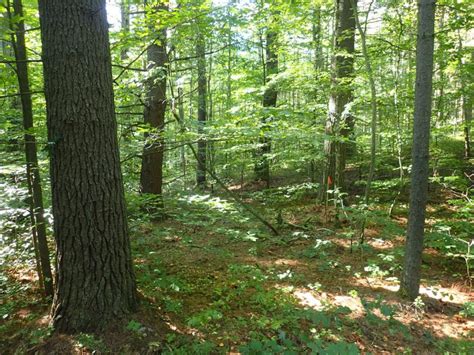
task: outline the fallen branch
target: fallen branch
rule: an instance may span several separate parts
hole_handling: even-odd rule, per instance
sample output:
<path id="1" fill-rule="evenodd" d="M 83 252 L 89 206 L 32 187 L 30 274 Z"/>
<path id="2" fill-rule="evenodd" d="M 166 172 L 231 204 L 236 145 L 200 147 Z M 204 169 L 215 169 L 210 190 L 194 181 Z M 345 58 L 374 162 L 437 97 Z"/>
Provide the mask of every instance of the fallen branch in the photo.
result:
<path id="1" fill-rule="evenodd" d="M 294 224 L 290 222 L 283 222 L 284 224 L 289 226 L 295 229 L 298 229 L 306 231 L 311 231 L 311 228 L 300 225 Z"/>

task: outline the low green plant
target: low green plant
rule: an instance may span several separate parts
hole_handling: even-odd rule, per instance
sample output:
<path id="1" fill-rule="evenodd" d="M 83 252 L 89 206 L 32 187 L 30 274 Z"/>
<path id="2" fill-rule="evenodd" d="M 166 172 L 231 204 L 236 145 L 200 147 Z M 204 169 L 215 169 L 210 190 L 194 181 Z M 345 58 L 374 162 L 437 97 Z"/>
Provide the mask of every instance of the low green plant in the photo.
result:
<path id="1" fill-rule="evenodd" d="M 354 344 L 348 343 L 344 341 L 329 342 L 321 339 L 314 339 L 307 336 L 297 337 L 289 335 L 285 331 L 280 330 L 277 335 L 268 338 L 256 337 L 252 338 L 249 342 L 239 347 L 239 351 L 244 355 L 257 354 L 261 355 L 266 354 L 284 354 L 286 355 L 301 354 L 301 346 L 311 351 L 312 354 L 330 354 L 328 355 L 345 354 L 352 355 L 359 354 L 359 348 Z"/>
<path id="2" fill-rule="evenodd" d="M 184 335 L 178 335 L 173 333 L 166 336 L 166 340 L 163 344 L 159 344 L 160 348 L 163 348 L 162 354 L 182 355 L 195 354 L 213 354 L 217 352 L 217 345 L 210 341 L 202 340 L 195 339 Z"/>
<path id="3" fill-rule="evenodd" d="M 462 310 L 458 313 L 463 317 L 468 318 L 474 318 L 474 302 L 469 301 L 465 303 L 464 302 Z"/>
<path id="4" fill-rule="evenodd" d="M 183 306 L 181 302 L 177 300 L 175 300 L 169 297 L 165 297 L 164 300 L 164 307 L 167 312 L 178 313 L 181 311 Z"/>
<path id="5" fill-rule="evenodd" d="M 365 273 L 366 272 L 372 277 L 376 278 L 381 279 L 388 275 L 389 275 L 389 271 L 385 270 L 382 269 L 382 267 L 374 263 L 368 263 L 370 264 L 365 267 L 364 268 Z"/>
<path id="6" fill-rule="evenodd" d="M 380 295 L 377 299 L 371 301 L 361 298 L 361 302 L 366 312 L 365 318 L 369 324 L 375 327 L 381 327 L 385 326 L 388 328 L 388 332 L 393 335 L 397 334 L 401 334 L 407 339 L 411 339 L 410 331 L 404 324 L 394 318 L 397 312 L 397 307 L 387 304 Z M 373 311 L 378 310 L 383 317 L 381 317 Z"/>
<path id="7" fill-rule="evenodd" d="M 94 351 L 104 352 L 108 351 L 106 346 L 101 339 L 92 334 L 82 333 L 81 333 L 76 336 L 76 340 L 77 344 L 79 347 L 89 349 L 87 350 L 95 352 Z"/>
<path id="8" fill-rule="evenodd" d="M 331 241 L 327 240 L 317 239 L 316 238 L 315 243 L 312 247 L 307 249 L 302 253 L 304 257 L 313 258 L 324 258 L 328 256 L 328 252 L 332 245 Z"/>
<path id="9" fill-rule="evenodd" d="M 143 325 L 141 323 L 134 320 L 132 320 L 127 324 L 126 329 L 133 332 L 139 332 L 143 327 Z"/>
<path id="10" fill-rule="evenodd" d="M 203 311 L 202 311 L 194 315 L 188 320 L 187 324 L 191 327 L 196 327 L 198 328 L 207 327 L 211 322 L 219 320 L 223 317 L 223 314 L 219 311 L 215 309 L 208 309 Z"/>
<path id="11" fill-rule="evenodd" d="M 54 329 L 50 326 L 46 327 L 41 327 L 32 331 L 30 334 L 30 341 L 29 341 L 31 345 L 35 345 L 39 344 L 44 341 L 44 339 L 49 337 L 52 333 Z"/>

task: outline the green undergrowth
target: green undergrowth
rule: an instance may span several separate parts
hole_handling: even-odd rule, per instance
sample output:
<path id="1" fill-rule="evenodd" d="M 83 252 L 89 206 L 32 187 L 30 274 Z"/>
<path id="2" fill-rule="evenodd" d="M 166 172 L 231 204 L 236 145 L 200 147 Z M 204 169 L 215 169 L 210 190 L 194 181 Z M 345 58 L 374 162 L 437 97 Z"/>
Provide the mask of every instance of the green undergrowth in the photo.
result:
<path id="1" fill-rule="evenodd" d="M 386 351 L 416 353 L 428 350 L 437 353 L 471 353 L 470 331 L 446 334 L 439 333 L 431 322 L 447 322 L 446 317 L 468 321 L 473 318 L 472 303 L 457 300 L 456 291 L 437 291 L 444 301 L 431 300 L 424 296 L 412 304 L 400 299 L 394 291 L 398 284 L 403 261 L 403 239 L 406 226 L 406 204 L 398 202 L 393 218 L 387 215 L 391 202 L 384 203 L 377 199 L 391 191 L 385 184 L 374 184 L 374 199 L 369 206 L 334 204 L 320 205 L 316 199 L 317 185 L 304 183 L 253 192 L 238 192 L 242 199 L 278 228 L 281 235 L 275 236 L 244 211 L 239 204 L 222 194 L 183 192 L 164 199 L 166 217 L 158 221 L 140 208 L 148 197 L 134 195 L 128 197 L 131 237 L 138 287 L 142 301 L 141 311 L 106 334 L 81 334 L 68 338 L 70 348 L 105 353 L 143 351 L 176 354 L 213 354 L 235 352 L 246 354 L 350 354 Z M 3 267 L 0 282 L 4 301 L 0 304 L 1 332 L 9 350 L 28 351 L 57 340 L 46 322 L 48 306 L 38 295 L 30 276 L 18 277 L 19 270 L 27 270 L 28 275 L 33 275 L 32 252 L 26 229 L 16 231 L 16 243 L 4 254 L 6 259 L 21 255 L 14 267 Z M 423 283 L 436 290 L 446 283 L 465 282 L 471 270 L 472 251 L 468 242 L 473 230 L 469 220 L 473 214 L 472 205 L 454 197 L 441 204 L 431 204 L 429 211 L 430 221 L 426 239 L 428 250 L 423 270 L 426 275 Z M 362 243 L 356 230 L 365 220 L 365 239 Z M 8 239 L 13 231 L 7 221 L 3 220 L 2 228 Z M 442 306 L 440 301 L 450 305 L 446 312 Z"/>

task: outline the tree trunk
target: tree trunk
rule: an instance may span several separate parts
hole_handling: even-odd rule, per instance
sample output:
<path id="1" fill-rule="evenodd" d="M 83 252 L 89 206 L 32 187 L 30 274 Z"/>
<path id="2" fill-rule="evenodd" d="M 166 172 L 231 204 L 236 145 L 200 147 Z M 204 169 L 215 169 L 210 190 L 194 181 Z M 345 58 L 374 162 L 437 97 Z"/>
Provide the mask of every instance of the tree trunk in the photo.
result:
<path id="1" fill-rule="evenodd" d="M 369 13 L 370 11 L 370 6 L 366 18 L 365 25 L 365 31 L 362 27 L 359 20 L 357 8 L 355 0 L 351 0 L 352 6 L 353 4 L 354 17 L 359 34 L 361 38 L 361 44 L 365 67 L 368 78 L 371 95 L 371 157 L 370 161 L 369 174 L 367 179 L 364 197 L 365 204 L 368 204 L 371 185 L 374 176 L 376 161 L 376 138 L 377 124 L 378 110 L 376 89 L 372 66 L 366 43 L 366 33 Z M 340 166 L 340 175 L 344 174 L 342 170 L 346 166 Z"/>
<path id="2" fill-rule="evenodd" d="M 464 159 L 470 159 L 471 155 L 470 129 L 472 121 L 472 109 L 473 99 L 472 86 L 472 79 L 473 75 L 472 70 L 469 70 L 469 67 L 474 65 L 474 50 L 471 49 L 471 56 L 470 61 L 467 65 L 461 62 L 461 66 L 465 66 L 467 70 L 465 70 L 465 75 L 467 76 L 467 80 L 465 79 L 461 79 L 462 91 L 462 106 L 464 122 Z M 463 76 L 463 71 L 461 71 L 461 76 Z"/>
<path id="3" fill-rule="evenodd" d="M 429 145 L 432 92 L 432 82 L 434 35 L 435 0 L 420 0 L 418 11 L 418 29 L 416 63 L 416 80 L 412 158 L 410 201 L 405 257 L 400 292 L 405 296 L 413 300 L 419 295 L 421 265 L 423 246 L 424 228 L 429 172 Z"/>
<path id="4" fill-rule="evenodd" d="M 226 66 L 227 71 L 226 88 L 226 111 L 230 110 L 232 106 L 232 70 L 233 70 L 232 66 L 233 62 L 232 57 L 232 26 L 229 18 L 228 24 L 227 45 L 228 45 L 227 52 L 227 61 Z M 230 16 L 230 14 L 227 15 Z"/>
<path id="5" fill-rule="evenodd" d="M 208 90 L 207 95 L 208 102 L 207 107 L 207 120 L 208 124 L 212 124 L 214 116 L 214 105 L 212 88 L 211 83 L 211 79 L 213 67 L 213 59 L 210 55 L 208 61 L 209 65 L 207 77 L 207 86 Z M 209 170 L 215 173 L 216 159 L 216 154 L 215 143 L 211 136 L 207 145 L 207 156 L 208 166 Z M 212 43 L 209 47 L 209 50 L 212 54 Z"/>
<path id="6" fill-rule="evenodd" d="M 329 110 L 328 119 L 326 125 L 326 135 L 330 138 L 325 141 L 324 149 L 327 159 L 323 181 L 324 191 L 331 189 L 335 186 L 345 188 L 344 172 L 346 164 L 346 156 L 354 153 L 355 147 L 353 143 L 348 141 L 353 139 L 354 122 L 352 114 L 350 112 L 350 105 L 353 99 L 353 95 L 352 84 L 354 72 L 354 45 L 355 23 L 354 14 L 357 7 L 357 0 L 336 0 L 336 6 L 335 25 L 336 29 L 335 38 L 335 44 L 333 62 L 333 80 L 329 104 Z"/>
<path id="7" fill-rule="evenodd" d="M 233 61 L 232 40 L 233 42 L 231 16 L 229 12 L 227 14 L 228 18 L 228 22 L 227 45 L 228 45 L 227 52 L 227 56 L 226 67 L 227 71 L 226 86 L 226 91 L 225 112 L 226 118 L 230 113 L 230 109 L 232 108 L 233 102 L 232 71 L 233 73 Z M 229 166 L 228 162 L 230 157 L 228 150 L 229 146 L 229 142 L 227 140 L 224 144 L 224 152 L 225 150 L 224 163 L 225 168 L 224 171 L 225 177 L 229 177 Z"/>
<path id="8" fill-rule="evenodd" d="M 120 4 L 121 22 L 121 28 L 125 33 L 127 35 L 129 34 L 130 26 L 130 0 L 122 0 Z M 128 52 L 127 48 L 123 48 L 121 52 L 121 59 L 125 61 L 128 57 Z"/>
<path id="9" fill-rule="evenodd" d="M 444 102 L 445 88 L 447 81 L 445 80 L 446 60 L 445 55 L 441 55 L 438 61 L 437 60 L 438 67 L 436 71 L 438 78 L 439 86 L 436 105 L 436 111 L 437 113 L 435 117 L 434 127 L 436 130 L 434 136 L 434 143 L 436 147 L 438 144 L 438 139 L 440 135 L 438 128 L 444 123 L 445 119 L 445 100 Z M 442 7 L 440 10 L 439 18 L 439 22 L 436 31 L 441 30 L 445 28 L 446 8 Z M 443 48 L 445 44 L 444 36 L 440 36 L 438 40 L 438 44 L 439 48 Z"/>
<path id="10" fill-rule="evenodd" d="M 321 5 L 315 5 L 312 11 L 312 15 L 313 19 L 312 24 L 312 35 L 314 54 L 314 66 L 315 70 L 321 70 L 323 67 L 324 58 L 323 55 L 322 48 L 321 14 Z"/>
<path id="11" fill-rule="evenodd" d="M 167 72 L 166 28 L 159 31 L 159 40 L 150 46 L 147 51 L 148 68 L 153 74 L 146 80 L 147 91 L 146 104 L 144 112 L 144 122 L 150 127 L 150 132 L 145 133 L 145 143 L 143 153 L 141 172 L 141 192 L 156 195 L 158 199 L 155 207 L 163 208 L 162 192 L 163 180 L 164 140 L 163 135 L 167 102 L 166 94 Z"/>
<path id="12" fill-rule="evenodd" d="M 198 70 L 198 134 L 199 136 L 198 140 L 197 159 L 196 182 L 198 187 L 204 188 L 206 184 L 206 166 L 207 144 L 205 137 L 205 129 L 207 118 L 207 78 L 206 71 L 205 48 L 205 40 L 203 34 L 199 32 L 196 44 L 196 51 Z"/>
<path id="13" fill-rule="evenodd" d="M 52 204 L 54 220 L 54 233 L 57 246 L 57 264 L 56 287 L 52 311 L 52 325 L 60 332 L 90 332 L 101 328 L 116 318 L 135 310 L 137 303 L 135 280 L 133 271 L 117 138 L 107 20 L 104 0 L 75 0 L 74 4 L 61 0 L 39 0 L 39 6 L 42 40 L 47 118 L 51 163 Z"/>
<path id="14" fill-rule="evenodd" d="M 178 108 L 180 124 L 184 126 L 184 121 L 185 117 L 184 112 L 184 108 L 183 99 L 184 91 L 182 87 L 178 87 Z M 186 177 L 186 162 L 185 149 L 185 145 L 181 145 L 180 150 L 181 165 L 183 176 Z"/>
<path id="15" fill-rule="evenodd" d="M 270 169 L 268 155 L 271 151 L 271 140 L 268 135 L 269 125 L 273 118 L 273 114 L 264 108 L 272 108 L 276 107 L 278 93 L 274 85 L 270 83 L 272 77 L 278 73 L 277 35 L 277 33 L 272 29 L 267 29 L 266 36 L 264 81 L 266 86 L 263 96 L 264 115 L 261 121 L 261 134 L 259 138 L 259 148 L 257 149 L 256 156 L 255 174 L 257 180 L 266 182 L 267 189 L 270 185 Z"/>
<path id="16" fill-rule="evenodd" d="M 16 62 L 16 69 L 22 107 L 25 145 L 26 167 L 27 179 L 30 195 L 30 206 L 32 226 L 32 234 L 39 264 L 38 273 L 40 284 L 44 291 L 46 296 L 53 296 L 53 279 L 51 269 L 49 250 L 47 242 L 46 222 L 44 217 L 43 196 L 37 154 L 37 148 L 35 136 L 31 132 L 33 125 L 33 110 L 30 86 L 28 75 L 28 68 L 27 55 L 25 41 L 25 27 L 23 19 L 23 8 L 21 0 L 13 0 L 14 16 L 19 19 L 15 29 L 15 35 L 12 34 L 12 40 Z"/>

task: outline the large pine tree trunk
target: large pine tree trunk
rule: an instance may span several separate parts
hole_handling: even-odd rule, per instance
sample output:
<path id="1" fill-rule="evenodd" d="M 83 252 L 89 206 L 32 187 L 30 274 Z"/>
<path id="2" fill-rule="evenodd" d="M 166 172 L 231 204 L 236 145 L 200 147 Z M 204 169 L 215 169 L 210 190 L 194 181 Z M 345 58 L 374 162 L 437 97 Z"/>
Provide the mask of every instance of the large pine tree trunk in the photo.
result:
<path id="1" fill-rule="evenodd" d="M 352 137 L 354 126 L 354 122 L 349 106 L 353 99 L 352 83 L 354 72 L 354 43 L 355 27 L 354 10 L 357 6 L 357 0 L 336 0 L 336 22 L 335 44 L 333 60 L 333 81 L 329 104 L 329 110 L 328 119 L 326 125 L 326 133 L 329 139 L 325 141 L 324 151 L 327 158 L 326 167 L 323 176 L 323 184 L 326 188 L 323 190 L 332 189 L 334 185 L 345 188 L 344 170 L 346 165 L 346 155 L 353 153 L 355 146 L 347 141 Z"/>
<path id="2" fill-rule="evenodd" d="M 153 194 L 158 196 L 157 207 L 162 207 L 163 164 L 164 152 L 164 140 L 163 135 L 167 102 L 166 94 L 167 74 L 167 64 L 168 60 L 166 46 L 166 29 L 160 30 L 159 41 L 149 47 L 147 53 L 148 65 L 148 69 L 155 72 L 147 81 L 147 97 L 144 115 L 144 122 L 150 126 L 151 132 L 145 135 L 146 140 L 143 153 L 141 172 L 141 192 Z"/>
<path id="3" fill-rule="evenodd" d="M 435 0 L 420 0 L 418 11 L 418 26 L 416 64 L 416 80 L 412 158 L 410 199 L 407 236 L 404 265 L 401 283 L 401 294 L 411 299 L 415 299 L 419 293 L 421 265 L 423 246 L 425 216 L 429 171 L 429 145 L 432 96 L 432 82 L 434 35 Z"/>
<path id="4" fill-rule="evenodd" d="M 266 86 L 263 96 L 263 108 L 272 108 L 276 107 L 278 93 L 276 89 L 272 84 L 268 85 L 273 75 L 278 73 L 277 35 L 273 29 L 272 29 L 268 29 L 266 34 L 265 61 L 265 82 Z M 272 114 L 264 111 L 264 115 L 261 121 L 261 127 L 262 133 L 259 139 L 259 147 L 256 152 L 257 159 L 255 167 L 255 171 L 256 179 L 265 182 L 268 188 L 270 185 L 270 170 L 269 161 L 267 156 L 271 151 L 271 140 L 268 136 L 269 125 L 272 119 Z"/>
<path id="5" fill-rule="evenodd" d="M 39 0 L 42 41 L 48 133 L 50 145 L 52 198 L 55 237 L 57 246 L 57 263 L 56 288 L 52 311 L 52 324 L 58 331 L 67 332 L 92 331 L 101 328 L 116 317 L 122 316 L 134 310 L 137 304 L 136 289 L 131 256 L 116 130 L 107 19 L 104 0 L 77 0 L 71 3 L 63 0 Z"/>
<path id="6" fill-rule="evenodd" d="M 21 0 L 13 0 L 14 14 L 18 20 L 15 32 L 15 36 L 12 35 L 14 52 L 15 56 L 17 77 L 19 86 L 23 117 L 23 127 L 26 133 L 24 135 L 27 179 L 30 195 L 30 206 L 33 238 L 35 246 L 38 268 L 38 274 L 41 286 L 47 296 L 53 296 L 53 279 L 51 269 L 49 250 L 47 242 L 46 223 L 44 215 L 43 196 L 39 169 L 38 165 L 37 148 L 35 136 L 30 132 L 33 128 L 33 110 L 30 86 L 28 75 L 28 66 L 25 39 L 25 27 L 23 19 L 23 9 Z"/>

